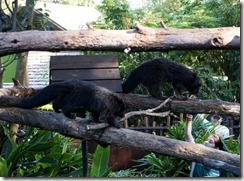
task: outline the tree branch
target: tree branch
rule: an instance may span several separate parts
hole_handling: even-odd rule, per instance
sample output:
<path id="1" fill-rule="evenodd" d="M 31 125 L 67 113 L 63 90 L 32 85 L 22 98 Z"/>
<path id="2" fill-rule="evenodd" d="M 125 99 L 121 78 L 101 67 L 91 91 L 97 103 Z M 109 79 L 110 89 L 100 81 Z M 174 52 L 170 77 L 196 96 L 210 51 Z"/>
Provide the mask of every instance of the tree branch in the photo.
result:
<path id="1" fill-rule="evenodd" d="M 144 27 L 138 24 L 136 24 L 135 29 L 123 30 L 113 30 L 91 29 L 72 31 L 37 31 L 7 32 L 0 33 L 0 56 L 29 51 L 50 51 L 54 52 L 64 50 L 78 50 L 83 51 L 87 50 L 100 51 L 118 51 L 122 52 L 126 49 L 130 49 L 130 52 L 155 51 L 186 50 L 190 49 L 195 50 L 224 49 L 240 49 L 240 27 L 207 28 L 184 29 L 170 28 L 154 28 Z"/>
<path id="2" fill-rule="evenodd" d="M 170 111 L 159 113 L 152 113 L 155 111 L 161 108 L 167 104 L 170 100 L 170 98 L 167 99 L 162 103 L 158 106 L 154 108 L 140 111 L 135 111 L 129 112 L 125 114 L 124 118 L 122 118 L 117 122 L 123 122 L 129 118 L 136 115 L 145 115 L 159 117 L 165 117 L 170 115 Z M 109 127 L 109 124 L 103 123 L 98 123 L 100 124 L 92 125 L 87 125 L 87 130 L 93 130 L 100 129 L 104 128 Z"/>
<path id="3" fill-rule="evenodd" d="M 189 99 L 185 101 L 173 99 L 170 101 L 166 103 L 168 104 L 163 105 L 161 110 L 159 111 L 169 111 L 169 110 L 173 113 L 178 113 L 199 114 L 219 114 L 231 116 L 240 116 L 240 105 L 239 103 L 235 103 L 217 100 L 207 100 L 193 99 Z M 123 99 L 127 107 L 138 109 L 146 109 L 153 108 L 161 104 L 164 100 L 160 100 L 152 97 L 151 96 L 135 94 L 120 94 L 120 95 Z"/>
<path id="4" fill-rule="evenodd" d="M 161 113 L 152 113 L 155 111 L 162 108 L 163 107 L 172 99 L 169 98 L 167 99 L 162 103 L 158 106 L 154 108 L 140 111 L 134 111 L 126 113 L 124 118 L 120 119 L 119 122 L 123 122 L 127 119 L 133 116 L 138 115 L 145 115 L 152 116 L 161 117 L 165 117 L 169 115 L 170 115 L 170 111 L 165 112 Z"/>
<path id="5" fill-rule="evenodd" d="M 219 168 L 240 175 L 240 156 L 222 151 L 210 148 L 200 144 L 195 144 L 159 136 L 149 134 L 122 128 L 121 129 L 117 129 L 113 127 L 106 128 L 105 130 L 87 130 L 86 127 L 87 119 L 81 119 L 81 118 L 73 120 L 66 117 L 62 114 L 58 114 L 53 112 L 36 110 L 31 110 L 15 108 L 0 108 L 0 120 L 6 121 L 12 123 L 16 123 L 30 126 L 35 127 L 46 130 L 54 131 L 67 136 L 80 139 L 96 140 L 107 144 L 119 146 L 124 146 L 143 150 L 160 154 L 164 154 L 186 160 L 202 163 L 207 166 L 210 166 L 214 168 Z M 218 160 L 217 165 L 212 162 L 210 164 L 206 159 Z M 229 167 L 222 167 L 219 163 L 223 163 Z"/>

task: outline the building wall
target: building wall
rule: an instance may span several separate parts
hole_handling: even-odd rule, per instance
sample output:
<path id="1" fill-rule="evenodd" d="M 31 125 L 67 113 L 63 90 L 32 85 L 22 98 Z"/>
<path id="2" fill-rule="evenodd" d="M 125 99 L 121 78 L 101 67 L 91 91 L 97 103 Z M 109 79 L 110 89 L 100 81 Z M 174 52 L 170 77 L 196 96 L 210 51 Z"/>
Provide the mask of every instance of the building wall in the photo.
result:
<path id="1" fill-rule="evenodd" d="M 50 56 L 67 55 L 79 55 L 82 53 L 75 51 L 65 51 L 53 53 L 54 52 L 48 52 L 40 51 L 42 52 L 34 51 L 30 51 L 28 55 L 28 71 L 29 87 L 35 88 L 39 89 L 49 85 L 49 70 Z M 5 70 L 4 77 L 4 82 L 3 87 L 12 87 L 13 85 L 12 81 L 12 77 L 15 77 L 16 63 L 16 61 L 13 65 L 12 63 L 10 68 L 9 66 L 6 72 Z"/>

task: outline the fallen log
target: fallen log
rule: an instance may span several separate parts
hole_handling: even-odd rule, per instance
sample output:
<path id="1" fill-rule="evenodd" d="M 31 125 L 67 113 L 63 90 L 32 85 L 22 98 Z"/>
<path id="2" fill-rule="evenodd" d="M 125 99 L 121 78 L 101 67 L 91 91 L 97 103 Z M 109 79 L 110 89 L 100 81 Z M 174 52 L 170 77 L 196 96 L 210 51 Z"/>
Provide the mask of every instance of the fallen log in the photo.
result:
<path id="1" fill-rule="evenodd" d="M 168 138 L 122 128 L 120 130 L 113 127 L 106 128 L 105 130 L 87 130 L 86 127 L 89 122 L 88 120 L 79 118 L 75 119 L 69 119 L 62 114 L 46 111 L 22 109 L 18 108 L 0 108 L 0 120 L 35 127 L 46 130 L 54 131 L 67 136 L 80 139 L 96 140 L 111 145 L 121 146 L 135 148 L 147 151 L 179 158 L 186 160 L 202 163 L 205 165 L 231 172 L 240 176 L 240 156 L 222 151 L 206 147 L 206 146 Z M 214 160 L 217 160 L 216 165 Z"/>
<path id="2" fill-rule="evenodd" d="M 161 111 L 169 111 L 169 110 L 174 113 L 178 113 L 199 114 L 220 114 L 228 116 L 240 116 L 240 105 L 239 103 L 235 103 L 218 100 L 209 100 L 193 99 L 189 99 L 185 101 L 177 100 L 173 99 L 168 103 L 162 107 Z M 146 109 L 153 108 L 161 104 L 164 100 L 160 100 L 152 97 L 151 96 L 135 94 L 120 94 L 124 101 L 127 107 L 138 109 Z"/>
<path id="3" fill-rule="evenodd" d="M 88 50 L 97 51 L 117 51 L 129 53 L 130 52 L 155 51 L 186 50 L 235 49 L 240 49 L 240 27 L 205 28 L 184 29 L 170 28 L 154 28 L 144 27 L 137 24 L 134 29 L 124 30 L 112 30 L 92 29 L 73 31 L 38 31 L 34 30 L 18 32 L 0 32 L 0 56 L 29 51 L 50 51 L 55 52 L 63 50 L 77 50 L 84 51 Z"/>

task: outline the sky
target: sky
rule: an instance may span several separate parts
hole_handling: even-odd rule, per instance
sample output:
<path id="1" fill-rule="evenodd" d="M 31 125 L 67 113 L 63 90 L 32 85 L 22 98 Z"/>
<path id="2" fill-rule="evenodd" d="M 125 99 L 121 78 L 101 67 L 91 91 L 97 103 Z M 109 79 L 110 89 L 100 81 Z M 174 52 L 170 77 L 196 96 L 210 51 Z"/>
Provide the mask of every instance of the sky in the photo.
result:
<path id="1" fill-rule="evenodd" d="M 46 3 L 39 1 L 38 1 L 35 7 L 36 9 L 38 8 L 47 9 L 49 14 L 49 17 L 56 22 L 68 30 L 77 30 L 81 28 L 88 22 L 90 22 L 95 20 L 99 17 L 100 13 L 96 10 L 94 8 L 81 6 L 77 6 L 67 5 L 55 3 L 46 2 Z M 143 5 L 143 0 L 127 0 L 128 4 L 129 3 L 131 8 L 134 9 Z M 102 0 L 93 0 L 96 1 L 94 2 L 99 4 Z M 70 12 L 72 12 L 72 15 L 70 15 Z"/>
<path id="2" fill-rule="evenodd" d="M 131 8 L 134 9 L 138 7 L 138 6 L 142 6 L 143 4 L 143 0 L 127 0 L 127 1 L 130 5 Z M 102 0 L 93 0 L 97 3 L 101 3 Z"/>
<path id="3" fill-rule="evenodd" d="M 127 0 L 127 1 L 130 5 L 131 8 L 134 9 L 138 7 L 139 5 L 139 7 L 143 5 L 143 0 Z"/>
<path id="4" fill-rule="evenodd" d="M 67 5 L 55 3 L 48 3 L 50 2 L 45 3 L 41 2 L 37 2 L 35 6 L 36 9 L 41 8 L 46 9 L 48 10 L 49 18 L 51 19 L 62 26 L 68 30 L 77 30 L 82 28 L 87 22 L 91 22 L 96 20 L 100 16 L 100 12 L 93 8 L 89 7 L 81 6 L 77 6 Z"/>

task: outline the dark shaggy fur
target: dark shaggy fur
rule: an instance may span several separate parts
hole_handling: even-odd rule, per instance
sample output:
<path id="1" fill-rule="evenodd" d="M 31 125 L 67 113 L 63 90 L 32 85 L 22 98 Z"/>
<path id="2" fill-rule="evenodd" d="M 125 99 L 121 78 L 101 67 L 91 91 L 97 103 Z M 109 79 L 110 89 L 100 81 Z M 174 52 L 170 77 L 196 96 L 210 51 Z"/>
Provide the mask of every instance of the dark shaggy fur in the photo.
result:
<path id="1" fill-rule="evenodd" d="M 39 92 L 35 95 L 31 97 L 20 99 L 22 98 L 11 97 L 5 96 L 0 98 L 0 107 L 16 107 L 28 109 L 41 106 L 50 103 L 48 102 L 53 102 L 53 107 L 55 112 L 59 112 L 60 108 L 64 115 L 70 118 L 75 118 L 75 116 L 71 113 L 74 109 L 79 108 L 83 108 L 88 111 L 92 113 L 93 120 L 98 122 L 101 114 L 106 116 L 107 120 L 109 124 L 118 128 L 120 127 L 115 118 L 118 117 L 124 117 L 125 104 L 121 98 L 117 94 L 112 92 L 105 88 L 96 85 L 89 82 L 78 80 L 69 80 L 58 83 L 54 83 L 46 87 Z"/>
<path id="2" fill-rule="evenodd" d="M 193 72 L 188 68 L 176 62 L 169 60 L 165 58 L 156 58 L 145 62 L 131 72 L 126 81 L 122 84 L 122 88 L 124 93 L 128 93 L 135 89 L 139 83 L 140 84 L 144 85 L 152 96 L 159 99 L 163 99 L 163 95 L 160 87 L 161 87 L 163 83 L 168 82 L 172 84 L 175 94 L 178 99 L 183 99 L 182 94 L 187 91 L 188 91 L 192 94 L 196 95 L 199 91 L 201 84 L 200 78 Z"/>

